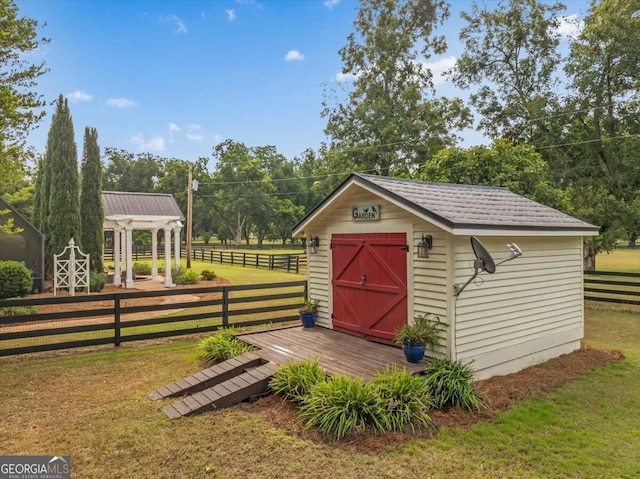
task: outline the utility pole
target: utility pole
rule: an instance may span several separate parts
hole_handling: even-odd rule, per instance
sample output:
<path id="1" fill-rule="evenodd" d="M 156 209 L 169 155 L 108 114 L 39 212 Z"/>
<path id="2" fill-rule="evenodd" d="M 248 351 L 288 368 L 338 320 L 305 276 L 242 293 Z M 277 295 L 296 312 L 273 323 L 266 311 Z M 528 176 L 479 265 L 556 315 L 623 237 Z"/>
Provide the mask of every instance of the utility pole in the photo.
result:
<path id="1" fill-rule="evenodd" d="M 193 168 L 191 163 L 189 163 L 188 180 L 187 214 L 186 243 L 186 266 L 188 269 L 191 268 L 191 250 L 192 228 L 192 220 L 193 198 L 193 177 L 192 179 L 193 172 Z"/>

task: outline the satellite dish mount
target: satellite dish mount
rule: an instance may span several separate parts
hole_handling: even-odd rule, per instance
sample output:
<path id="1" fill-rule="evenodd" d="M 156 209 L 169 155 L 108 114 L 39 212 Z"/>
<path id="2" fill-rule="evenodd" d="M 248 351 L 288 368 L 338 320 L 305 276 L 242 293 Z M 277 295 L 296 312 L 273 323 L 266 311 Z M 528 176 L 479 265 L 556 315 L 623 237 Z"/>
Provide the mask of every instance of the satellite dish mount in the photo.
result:
<path id="1" fill-rule="evenodd" d="M 506 244 L 510 251 L 510 254 L 502 260 L 495 262 L 488 251 L 475 236 L 471 236 L 470 240 L 473 251 L 476 258 L 474 261 L 474 273 L 465 283 L 461 285 L 458 283 L 454 284 L 454 296 L 458 296 L 478 275 L 479 273 L 484 272 L 491 274 L 495 273 L 497 266 L 506 262 L 514 259 L 522 255 L 521 249 L 514 243 Z"/>

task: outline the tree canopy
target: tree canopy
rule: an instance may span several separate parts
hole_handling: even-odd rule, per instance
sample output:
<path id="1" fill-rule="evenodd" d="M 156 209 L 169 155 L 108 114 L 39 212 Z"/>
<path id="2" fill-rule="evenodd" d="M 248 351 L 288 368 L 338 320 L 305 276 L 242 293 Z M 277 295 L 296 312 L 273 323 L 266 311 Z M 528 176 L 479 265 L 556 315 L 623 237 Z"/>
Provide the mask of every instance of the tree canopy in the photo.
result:
<path id="1" fill-rule="evenodd" d="M 21 146 L 27 133 L 43 118 L 45 113 L 43 109 L 46 104 L 42 95 L 33 90 L 37 84 L 37 79 L 48 71 L 44 62 L 32 63 L 30 57 L 25 55 L 35 51 L 41 46 L 48 43 L 49 39 L 38 37 L 39 24 L 36 20 L 24 17 L 20 17 L 18 8 L 13 0 L 0 0 L 0 32 L 2 32 L 2 41 L 0 41 L 0 144 Z M 0 150 L 0 166 L 4 160 Z"/>

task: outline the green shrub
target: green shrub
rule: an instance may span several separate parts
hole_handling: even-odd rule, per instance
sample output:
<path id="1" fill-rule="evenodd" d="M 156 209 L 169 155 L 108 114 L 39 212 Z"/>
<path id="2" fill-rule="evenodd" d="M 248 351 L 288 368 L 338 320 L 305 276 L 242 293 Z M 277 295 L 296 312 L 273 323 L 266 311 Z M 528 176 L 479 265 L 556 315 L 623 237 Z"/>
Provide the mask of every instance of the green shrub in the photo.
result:
<path id="1" fill-rule="evenodd" d="M 477 392 L 473 384 L 473 371 L 469 365 L 463 364 L 461 360 L 453 361 L 447 358 L 435 358 L 425 370 L 424 380 L 430 391 L 434 405 L 437 407 L 443 407 L 449 405 L 455 405 L 470 410 L 479 410 L 486 406 L 485 400 Z"/>
<path id="2" fill-rule="evenodd" d="M 369 427 L 376 431 L 383 431 L 386 423 L 384 411 L 380 405 L 379 397 L 373 389 L 365 386 L 359 379 L 345 376 L 335 376 L 328 380 L 314 385 L 300 407 L 299 416 L 307 428 L 316 427 L 324 434 L 336 439 L 362 431 Z"/>
<path id="3" fill-rule="evenodd" d="M 32 287 L 32 279 L 30 271 L 23 263 L 15 261 L 0 261 L 0 299 L 14 298 L 23 296 L 30 292 Z"/>
<path id="4" fill-rule="evenodd" d="M 0 317 L 17 316 L 35 314 L 37 314 L 37 308 L 34 306 L 12 306 L 10 307 L 6 307 L 0 308 Z M 4 298 L 7 299 L 22 299 L 20 298 Z"/>
<path id="5" fill-rule="evenodd" d="M 91 272 L 90 275 L 90 292 L 99 292 L 103 291 L 106 282 L 107 276 L 105 273 L 101 273 Z"/>
<path id="6" fill-rule="evenodd" d="M 202 359 L 209 365 L 218 363 L 226 360 L 238 355 L 255 350 L 253 346 L 247 344 L 241 341 L 234 336 L 235 332 L 234 328 L 225 328 L 220 330 L 213 335 L 200 341 L 199 346 Z"/>
<path id="7" fill-rule="evenodd" d="M 280 394 L 286 399 L 292 400 L 300 403 L 304 400 L 311 388 L 320 382 L 325 381 L 326 377 L 324 371 L 320 367 L 317 359 L 290 363 L 281 367 L 270 381 L 269 386 L 275 393 Z"/>
<path id="8" fill-rule="evenodd" d="M 183 276 L 186 269 L 180 266 L 176 268 L 174 267 L 171 268 L 171 272 L 172 280 L 173 280 L 175 284 L 183 284 L 182 281 Z"/>
<path id="9" fill-rule="evenodd" d="M 426 411 L 432 406 L 429 389 L 422 377 L 409 373 L 405 369 L 399 370 L 395 368 L 387 368 L 383 373 L 378 373 L 375 379 L 366 385 L 377 393 L 381 405 L 385 412 L 385 429 L 398 432 L 413 432 L 424 429 L 430 424 L 431 420 Z"/>
<path id="10" fill-rule="evenodd" d="M 149 263 L 141 262 L 134 262 L 132 268 L 134 275 L 151 275 L 151 266 Z"/>
<path id="11" fill-rule="evenodd" d="M 214 279 L 218 276 L 213 271 L 209 270 L 203 270 L 201 273 L 201 279 L 209 281 Z"/>
<path id="12" fill-rule="evenodd" d="M 174 279 L 175 284 L 186 285 L 190 285 L 199 283 L 199 274 L 195 270 L 189 269 L 185 270 L 179 269 L 177 275 Z"/>

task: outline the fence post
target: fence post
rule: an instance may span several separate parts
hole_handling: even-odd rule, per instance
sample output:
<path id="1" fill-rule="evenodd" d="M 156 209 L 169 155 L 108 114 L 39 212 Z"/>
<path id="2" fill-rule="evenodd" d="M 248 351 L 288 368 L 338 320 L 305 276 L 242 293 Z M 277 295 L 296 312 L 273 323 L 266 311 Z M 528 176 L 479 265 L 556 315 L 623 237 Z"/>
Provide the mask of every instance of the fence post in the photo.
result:
<path id="1" fill-rule="evenodd" d="M 305 302 L 308 298 L 308 281 L 305 281 L 303 293 L 304 298 Z"/>
<path id="2" fill-rule="evenodd" d="M 242 266 L 245 267 L 246 267 L 246 253 L 243 253 L 243 261 Z"/>
<path id="3" fill-rule="evenodd" d="M 229 299 L 228 292 L 228 288 L 223 286 L 222 301 L 222 326 L 225 328 L 229 326 L 229 305 L 228 301 Z"/>
<path id="4" fill-rule="evenodd" d="M 274 256 L 273 255 L 269 255 L 269 269 L 272 270 L 273 270 L 274 258 Z"/>
<path id="5" fill-rule="evenodd" d="M 210 263 L 213 263 L 213 252 L 214 254 L 213 249 L 210 253 Z"/>
<path id="6" fill-rule="evenodd" d="M 300 256 L 298 255 L 296 255 L 296 261 L 295 270 L 296 274 L 299 274 L 299 262 Z"/>
<path id="7" fill-rule="evenodd" d="M 120 345 L 121 333 L 121 322 L 120 301 L 120 297 L 118 293 L 114 293 L 114 344 L 116 347 Z"/>
<path id="8" fill-rule="evenodd" d="M 219 263 L 221 264 L 223 263 L 222 252 L 221 250 L 219 253 Z"/>
<path id="9" fill-rule="evenodd" d="M 234 265 L 234 253 L 232 250 L 231 255 L 231 265 Z"/>
<path id="10" fill-rule="evenodd" d="M 255 267 L 258 268 L 259 268 L 259 256 L 257 253 L 255 257 L 256 258 L 256 262 Z"/>

